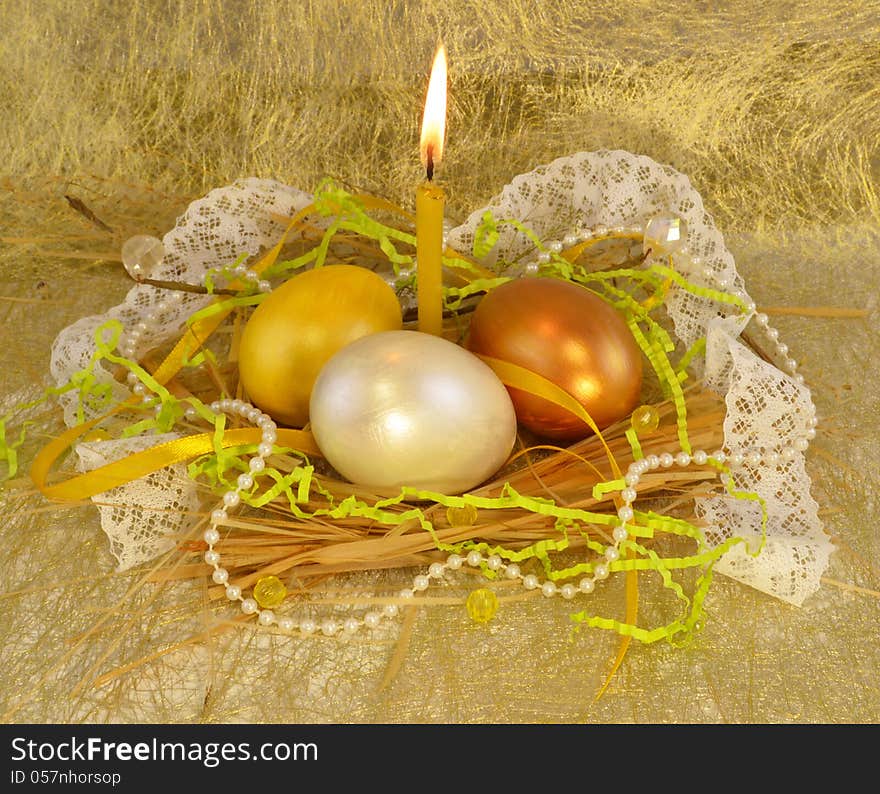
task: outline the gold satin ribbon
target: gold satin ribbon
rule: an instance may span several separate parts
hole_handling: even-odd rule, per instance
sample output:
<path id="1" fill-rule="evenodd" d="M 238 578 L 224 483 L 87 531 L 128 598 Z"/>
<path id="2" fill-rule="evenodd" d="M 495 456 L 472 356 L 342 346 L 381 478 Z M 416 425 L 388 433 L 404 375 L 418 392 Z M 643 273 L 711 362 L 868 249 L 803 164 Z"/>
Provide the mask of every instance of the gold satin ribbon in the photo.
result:
<path id="1" fill-rule="evenodd" d="M 616 479 L 622 476 L 615 458 L 595 422 L 583 406 L 569 393 L 551 381 L 532 371 L 515 364 L 484 355 L 477 356 L 486 363 L 506 386 L 519 389 L 535 396 L 541 397 L 556 405 L 569 411 L 586 423 L 598 438 L 604 449 Z"/>
<path id="2" fill-rule="evenodd" d="M 52 441 L 38 454 L 31 469 L 31 478 L 42 493 L 53 501 L 79 501 L 140 478 L 170 465 L 215 451 L 214 433 L 195 434 L 160 444 L 57 484 L 49 485 L 47 481 L 52 465 L 87 428 L 80 424 Z M 321 456 L 311 433 L 293 429 L 278 429 L 276 445 L 294 449 L 305 454 Z M 219 443 L 222 448 L 260 444 L 262 431 L 256 427 L 227 430 Z M 101 420 L 93 420 L 90 426 Z"/>

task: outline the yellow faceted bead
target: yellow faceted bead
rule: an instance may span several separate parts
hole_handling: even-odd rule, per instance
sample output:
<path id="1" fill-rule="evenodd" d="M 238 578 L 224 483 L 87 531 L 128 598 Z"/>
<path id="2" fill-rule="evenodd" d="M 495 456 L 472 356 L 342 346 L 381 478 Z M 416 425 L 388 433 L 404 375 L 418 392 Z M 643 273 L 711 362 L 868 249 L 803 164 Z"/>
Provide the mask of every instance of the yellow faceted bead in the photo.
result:
<path id="1" fill-rule="evenodd" d="M 471 526 L 475 524 L 478 516 L 477 508 L 470 504 L 460 507 L 449 507 L 446 512 L 446 516 L 450 526 Z"/>
<path id="2" fill-rule="evenodd" d="M 287 589 L 277 576 L 268 576 L 258 580 L 253 591 L 253 596 L 261 608 L 273 608 L 281 604 L 284 600 L 287 594 Z"/>
<path id="3" fill-rule="evenodd" d="M 471 592 L 466 601 L 466 610 L 471 619 L 479 623 L 485 623 L 489 621 L 494 617 L 498 610 L 499 602 L 494 592 L 487 588 L 480 588 Z"/>
<path id="4" fill-rule="evenodd" d="M 658 428 L 660 419 L 659 413 L 655 407 L 650 405 L 641 405 L 632 412 L 631 419 L 631 425 L 638 435 L 648 434 L 653 432 Z"/>

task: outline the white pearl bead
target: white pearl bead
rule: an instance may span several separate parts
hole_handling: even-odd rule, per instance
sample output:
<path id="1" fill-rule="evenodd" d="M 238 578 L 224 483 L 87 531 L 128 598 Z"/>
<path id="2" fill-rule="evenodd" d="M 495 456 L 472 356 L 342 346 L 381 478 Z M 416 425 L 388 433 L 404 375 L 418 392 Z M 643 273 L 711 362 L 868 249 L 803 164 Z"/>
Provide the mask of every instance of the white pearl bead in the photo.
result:
<path id="1" fill-rule="evenodd" d="M 788 446 L 783 449 L 781 453 L 783 460 L 787 461 L 791 461 L 795 458 L 797 454 L 797 450 L 792 446 Z"/>
<path id="2" fill-rule="evenodd" d="M 573 234 L 569 234 L 564 237 L 563 241 L 565 248 L 570 248 L 574 246 L 578 243 L 578 236 Z"/>
<path id="3" fill-rule="evenodd" d="M 547 248 L 554 253 L 558 253 L 562 251 L 563 245 L 560 241 L 552 241 L 547 244 Z"/>
<path id="4" fill-rule="evenodd" d="M 274 444 L 277 439 L 277 433 L 275 429 L 268 427 L 264 427 L 262 431 L 262 438 L 263 442 L 271 445 Z"/>
<path id="5" fill-rule="evenodd" d="M 213 571 L 212 576 L 213 581 L 218 584 L 225 584 L 228 580 L 229 574 L 227 570 L 221 567 L 222 568 L 217 568 Z"/>
<path id="6" fill-rule="evenodd" d="M 727 460 L 727 454 L 722 450 L 718 450 L 711 456 L 713 460 L 717 463 L 722 464 Z"/>
<path id="7" fill-rule="evenodd" d="M 357 632 L 360 628 L 360 623 L 356 618 L 350 617 L 345 620 L 343 624 L 343 630 L 348 634 L 353 634 Z"/>
<path id="8" fill-rule="evenodd" d="M 283 617 L 278 620 L 278 626 L 282 631 L 287 632 L 292 632 L 295 627 L 295 622 L 293 618 L 287 617 Z"/>
<path id="9" fill-rule="evenodd" d="M 604 556 L 609 562 L 613 562 L 620 558 L 620 551 L 615 547 L 611 546 L 605 549 Z"/>
<path id="10" fill-rule="evenodd" d="M 209 565 L 215 565 L 219 563 L 221 558 L 220 554 L 212 549 L 205 552 L 204 557 L 204 561 Z"/>
<path id="11" fill-rule="evenodd" d="M 813 428 L 811 428 L 806 431 L 805 435 L 806 439 L 811 440 L 815 438 L 816 436 L 816 430 Z"/>
<path id="12" fill-rule="evenodd" d="M 447 559 L 446 563 L 448 567 L 452 570 L 457 570 L 461 568 L 464 561 L 460 555 L 456 554 L 451 554 Z"/>
<path id="13" fill-rule="evenodd" d="M 779 355 L 784 356 L 788 353 L 789 348 L 787 344 L 783 343 L 779 343 L 776 347 L 776 350 Z"/>
<path id="14" fill-rule="evenodd" d="M 195 408 L 189 405 L 184 412 L 184 417 L 191 420 L 197 418 L 198 414 Z"/>
<path id="15" fill-rule="evenodd" d="M 272 289 L 271 281 L 270 283 L 268 280 L 259 280 L 257 284 L 258 290 L 261 292 L 270 292 Z"/>
<path id="16" fill-rule="evenodd" d="M 691 456 L 683 451 L 676 454 L 674 458 L 676 465 L 684 467 L 689 465 L 691 461 Z"/>
<path id="17" fill-rule="evenodd" d="M 762 457 L 760 451 L 756 450 L 753 450 L 746 454 L 746 460 L 750 466 L 757 466 L 761 463 Z"/>
<path id="18" fill-rule="evenodd" d="M 768 327 L 766 333 L 767 337 L 772 341 L 776 341 L 779 336 L 779 332 L 776 328 Z"/>
<path id="19" fill-rule="evenodd" d="M 579 589 L 584 593 L 588 594 L 593 592 L 595 588 L 595 583 L 592 579 L 588 578 L 583 578 L 579 583 Z"/>
<path id="20" fill-rule="evenodd" d="M 273 445 L 270 443 L 263 442 L 258 445 L 257 452 L 260 457 L 265 458 L 271 455 L 273 451 Z"/>
<path id="21" fill-rule="evenodd" d="M 487 566 L 490 570 L 497 571 L 502 567 L 503 562 L 501 557 L 497 555 L 490 555 L 487 560 Z"/>
<path id="22" fill-rule="evenodd" d="M 213 524 L 221 523 L 225 522 L 228 518 L 228 514 L 225 509 L 217 508 L 212 511 L 210 519 Z"/>
<path id="23" fill-rule="evenodd" d="M 258 621 L 261 625 L 266 626 L 272 625 L 275 621 L 275 617 L 274 613 L 270 610 L 262 610 L 259 615 Z"/>
<path id="24" fill-rule="evenodd" d="M 367 627 L 371 629 L 378 627 L 381 621 L 381 617 L 378 613 L 374 612 L 367 612 L 364 617 L 364 622 Z"/>
<path id="25" fill-rule="evenodd" d="M 215 545 L 218 541 L 219 543 L 220 535 L 219 531 L 213 528 L 210 528 L 203 533 L 203 538 L 206 543 L 210 545 Z M 212 516 L 213 519 L 213 513 Z"/>
<path id="26" fill-rule="evenodd" d="M 626 522 L 632 520 L 634 513 L 633 509 L 629 506 L 625 505 L 618 510 L 618 516 L 622 522 Z"/>
<path id="27" fill-rule="evenodd" d="M 240 399 L 233 399 L 230 403 L 229 410 L 235 413 L 239 413 L 244 404 Z"/>
<path id="28" fill-rule="evenodd" d="M 259 608 L 257 602 L 252 598 L 247 598 L 242 601 L 240 606 L 241 610 L 244 614 L 253 614 L 257 612 Z"/>
<path id="29" fill-rule="evenodd" d="M 633 471 L 626 474 L 624 479 L 627 486 L 631 488 L 636 485 L 637 485 L 640 479 L 640 474 Z"/>
<path id="30" fill-rule="evenodd" d="M 226 590 L 226 596 L 229 600 L 233 601 L 239 599 L 241 595 L 241 587 L 237 585 L 227 585 Z"/>
<path id="31" fill-rule="evenodd" d="M 423 591 L 427 589 L 429 585 L 429 577 L 424 575 L 419 575 L 414 577 L 413 584 L 413 589 L 417 591 Z"/>
<path id="32" fill-rule="evenodd" d="M 383 614 L 388 617 L 396 617 L 399 611 L 399 607 L 395 604 L 388 604 L 383 607 Z"/>
<path id="33" fill-rule="evenodd" d="M 577 588 L 571 583 L 566 583 L 560 590 L 561 594 L 565 599 L 570 600 L 575 596 L 577 592 Z"/>
<path id="34" fill-rule="evenodd" d="M 621 497 L 625 502 L 630 503 L 636 499 L 637 493 L 635 489 L 631 488 L 624 488 L 620 493 Z"/>
<path id="35" fill-rule="evenodd" d="M 693 453 L 692 459 L 694 463 L 698 465 L 703 465 L 707 463 L 708 457 L 707 453 L 702 450 L 698 450 Z"/>
<path id="36" fill-rule="evenodd" d="M 793 444 L 795 449 L 802 452 L 807 450 L 809 445 L 807 439 L 803 438 L 797 438 Z"/>
<path id="37" fill-rule="evenodd" d="M 434 562 L 430 565 L 428 571 L 428 575 L 433 578 L 438 579 L 443 576 L 444 568 L 443 564 Z"/>
<path id="38" fill-rule="evenodd" d="M 629 535 L 628 529 L 624 526 L 619 526 L 614 529 L 612 534 L 613 538 L 616 542 L 621 542 L 627 539 Z"/>
<path id="39" fill-rule="evenodd" d="M 594 576 L 598 579 L 604 579 L 608 577 L 609 573 L 609 569 L 606 563 L 597 563 L 594 568 Z"/>
<path id="40" fill-rule="evenodd" d="M 481 563 L 483 559 L 482 554 L 478 551 L 470 551 L 467 556 L 467 564 L 471 567 L 478 567 Z"/>
<path id="41" fill-rule="evenodd" d="M 239 493 L 235 491 L 229 491 L 224 494 L 223 499 L 224 504 L 228 507 L 235 507 L 239 505 L 241 500 Z"/>
<path id="42" fill-rule="evenodd" d="M 530 574 L 523 577 L 523 586 L 528 590 L 533 590 L 538 587 L 539 582 L 537 576 Z"/>
<path id="43" fill-rule="evenodd" d="M 403 599 L 412 599 L 414 596 L 414 589 L 406 588 L 399 591 L 398 596 Z"/>
<path id="44" fill-rule="evenodd" d="M 259 409 L 252 406 L 249 406 L 245 414 L 245 417 L 249 422 L 254 423 L 261 417 L 262 413 Z"/>
<path id="45" fill-rule="evenodd" d="M 767 315 L 763 313 L 757 313 L 754 318 L 757 323 L 762 326 L 767 326 L 769 319 Z"/>
<path id="46" fill-rule="evenodd" d="M 551 255 L 547 252 L 540 252 L 537 256 L 537 261 L 541 264 L 545 264 L 549 263 L 551 259 Z"/>
<path id="47" fill-rule="evenodd" d="M 765 457 L 765 461 L 767 465 L 773 466 L 777 465 L 780 460 L 780 455 L 776 452 L 769 452 Z"/>
<path id="48" fill-rule="evenodd" d="M 728 457 L 728 461 L 731 467 L 739 467 L 743 464 L 744 460 L 744 456 L 739 453 L 733 453 Z"/>
<path id="49" fill-rule="evenodd" d="M 220 399 L 220 411 L 227 412 L 231 411 L 232 403 L 231 399 L 226 398 Z"/>
<path id="50" fill-rule="evenodd" d="M 332 636 L 338 632 L 339 626 L 337 622 L 331 619 L 325 619 L 321 624 L 320 628 L 322 633 L 326 636 Z"/>
<path id="51" fill-rule="evenodd" d="M 662 453 L 659 457 L 659 463 L 661 467 L 667 468 L 672 466 L 674 461 L 673 456 L 669 453 Z"/>
<path id="52" fill-rule="evenodd" d="M 541 587 L 542 593 L 545 597 L 550 597 L 554 596 L 557 592 L 557 585 L 553 582 L 548 580 L 543 583 Z"/>
<path id="53" fill-rule="evenodd" d="M 238 487 L 244 490 L 250 489 L 253 485 L 254 481 L 252 475 L 245 473 L 238 476 L 237 483 Z"/>
<path id="54" fill-rule="evenodd" d="M 317 624 L 314 620 L 310 619 L 303 619 L 300 624 L 300 631 L 306 635 L 310 635 L 314 633 L 317 629 Z"/>
<path id="55" fill-rule="evenodd" d="M 251 472 L 255 473 L 263 471 L 265 468 L 265 460 L 261 457 L 257 456 L 250 459 L 249 464 L 249 468 Z"/>
<path id="56" fill-rule="evenodd" d="M 139 382 L 134 384 L 132 390 L 135 394 L 142 395 L 146 394 L 146 386 L 142 383 Z"/>
<path id="57" fill-rule="evenodd" d="M 644 459 L 650 469 L 657 469 L 660 464 L 660 460 L 657 455 L 651 454 L 653 455 L 649 455 Z"/>
<path id="58" fill-rule="evenodd" d="M 510 579 L 514 579 L 519 578 L 520 574 L 520 568 L 517 564 L 513 563 L 508 565 L 505 572 L 505 576 Z"/>

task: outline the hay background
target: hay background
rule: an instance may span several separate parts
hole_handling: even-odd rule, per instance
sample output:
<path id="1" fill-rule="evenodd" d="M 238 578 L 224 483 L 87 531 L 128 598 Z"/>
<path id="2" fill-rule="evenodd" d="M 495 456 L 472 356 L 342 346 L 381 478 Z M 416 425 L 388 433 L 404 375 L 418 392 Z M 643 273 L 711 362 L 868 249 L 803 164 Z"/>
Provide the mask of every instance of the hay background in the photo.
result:
<path id="1" fill-rule="evenodd" d="M 6 0 L 0 7 L 0 186 L 0 406 L 35 397 L 47 383 L 49 347 L 57 331 L 76 319 L 118 302 L 130 285 L 117 263 L 120 245 L 131 233 L 163 233 L 192 199 L 245 174 L 275 178 L 308 190 L 325 174 L 409 205 L 419 174 L 416 140 L 425 83 L 436 37 L 442 32 L 450 55 L 449 146 L 441 174 L 450 196 L 450 218 L 462 218 L 519 173 L 573 151 L 609 146 L 644 153 L 688 174 L 716 218 L 759 305 L 833 305 L 870 309 L 865 319 L 776 318 L 814 393 L 823 423 L 808 460 L 829 533 L 840 542 L 827 576 L 874 592 L 856 592 L 828 584 L 799 610 L 719 577 L 707 603 L 708 624 L 687 649 L 634 646 L 603 700 L 589 706 L 617 643 L 611 634 L 585 631 L 569 642 L 565 605 L 533 599 L 507 608 L 488 629 L 470 624 L 461 609 L 430 608 L 416 614 L 407 655 L 390 684 L 382 686 L 397 637 L 346 644 L 321 639 L 296 645 L 239 630 L 168 654 L 96 690 L 70 691 L 95 662 L 100 671 L 173 643 L 204 626 L 199 586 L 170 587 L 153 606 L 127 601 L 119 614 L 143 614 L 138 627 L 103 661 L 113 638 L 109 629 L 67 660 L 71 640 L 115 605 L 132 578 L 116 576 L 92 506 L 45 510 L 42 499 L 16 491 L 7 496 L 0 534 L 0 711 L 7 721 L 351 722 L 880 722 L 880 541 L 875 529 L 879 403 L 872 373 L 879 356 L 877 298 L 880 240 L 880 2 L 762 2 L 560 2 L 545 6 L 520 0 L 426 3 L 368 0 L 139 2 L 135 0 Z M 63 195 L 78 196 L 113 230 L 104 232 L 72 211 Z M 661 605 L 645 578 L 642 607 L 646 621 Z M 49 417 L 37 425 L 37 442 L 55 427 Z"/>

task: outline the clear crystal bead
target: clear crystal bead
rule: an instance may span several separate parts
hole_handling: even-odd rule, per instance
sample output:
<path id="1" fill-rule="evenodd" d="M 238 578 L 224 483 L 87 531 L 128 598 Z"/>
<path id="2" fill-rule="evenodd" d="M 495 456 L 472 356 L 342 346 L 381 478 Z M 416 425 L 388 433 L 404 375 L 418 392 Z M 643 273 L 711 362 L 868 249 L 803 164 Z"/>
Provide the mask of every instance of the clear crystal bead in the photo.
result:
<path id="1" fill-rule="evenodd" d="M 679 216 L 671 214 L 653 216 L 645 226 L 643 236 L 643 253 L 652 250 L 655 255 L 663 256 L 674 253 L 683 247 L 687 236 L 687 222 Z"/>
<path id="2" fill-rule="evenodd" d="M 165 252 L 162 241 L 151 235 L 137 235 L 130 238 L 123 244 L 121 253 L 124 267 L 129 274 L 136 280 L 153 277 L 157 268 L 163 260 Z"/>

